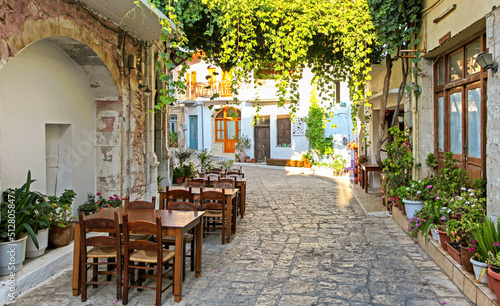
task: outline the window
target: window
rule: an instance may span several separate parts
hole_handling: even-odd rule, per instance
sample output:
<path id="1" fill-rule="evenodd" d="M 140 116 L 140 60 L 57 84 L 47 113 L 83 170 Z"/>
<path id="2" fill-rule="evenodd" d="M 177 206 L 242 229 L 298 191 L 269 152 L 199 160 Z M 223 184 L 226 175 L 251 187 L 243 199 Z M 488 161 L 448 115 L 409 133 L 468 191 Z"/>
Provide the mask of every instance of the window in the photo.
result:
<path id="1" fill-rule="evenodd" d="M 170 132 L 176 132 L 177 130 L 177 115 L 170 115 Z"/>
<path id="2" fill-rule="evenodd" d="M 278 146 L 290 146 L 291 144 L 291 123 L 290 116 L 288 115 L 278 115 L 277 118 L 277 142 Z"/>
<path id="3" fill-rule="evenodd" d="M 487 74 L 481 73 L 481 69 L 475 61 L 478 54 L 485 51 L 485 35 L 483 34 L 479 37 L 473 38 L 458 48 L 444 55 L 435 61 L 434 69 L 435 115 L 435 145 L 441 168 L 445 152 L 452 152 L 459 166 L 466 170 L 471 180 L 485 175 L 485 160 L 484 139 L 486 123 L 483 121 L 486 117 L 485 98 L 483 94 L 486 90 L 486 83 Z"/>

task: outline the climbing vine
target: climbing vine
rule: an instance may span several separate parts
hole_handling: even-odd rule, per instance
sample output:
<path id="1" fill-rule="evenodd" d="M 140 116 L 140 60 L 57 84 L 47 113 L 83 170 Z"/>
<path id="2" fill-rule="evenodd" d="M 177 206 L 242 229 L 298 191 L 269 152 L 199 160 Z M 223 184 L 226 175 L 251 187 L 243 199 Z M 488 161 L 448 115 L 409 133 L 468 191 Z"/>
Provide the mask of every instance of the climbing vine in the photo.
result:
<path id="1" fill-rule="evenodd" d="M 327 118 L 325 109 L 320 105 L 317 95 L 315 86 L 313 88 L 310 95 L 310 103 L 308 115 L 305 119 L 306 124 L 307 128 L 305 136 L 309 139 L 309 145 L 316 155 L 321 156 L 329 154 L 333 154 L 333 150 L 330 141 L 325 140 L 325 130 Z"/>
<path id="2" fill-rule="evenodd" d="M 289 99 L 291 116 L 297 111 L 299 100 L 298 83 L 305 68 L 309 67 L 318 79 L 319 98 L 323 101 L 334 101 L 332 88 L 335 81 L 348 81 L 353 108 L 352 119 L 356 126 L 357 108 L 363 106 L 370 93 L 365 91 L 366 82 L 369 78 L 370 66 L 406 42 L 414 31 L 413 23 L 418 13 L 420 0 L 353 0 L 347 1 L 295 0 L 148 0 L 158 8 L 176 25 L 175 30 L 165 20 L 163 37 L 168 50 L 161 54 L 162 64 L 170 70 L 191 56 L 188 51 L 204 50 L 206 61 L 232 72 L 231 90 L 236 103 L 239 84 L 252 81 L 252 73 L 257 65 L 271 65 L 279 99 L 279 105 L 284 106 Z M 163 91 L 159 108 L 173 101 L 173 93 L 177 90 L 183 93 L 186 88 L 182 73 L 177 81 L 168 73 L 161 78 L 170 85 Z"/>
<path id="3" fill-rule="evenodd" d="M 308 0 L 304 1 L 285 0 L 281 1 L 261 0 L 149 0 L 179 26 L 174 32 L 181 29 L 183 34 L 172 37 L 165 35 L 164 40 L 170 39 L 169 44 L 173 51 L 183 53 L 182 50 L 204 50 L 206 60 L 226 70 L 231 70 L 233 76 L 232 85 L 233 96 L 237 95 L 239 84 L 250 81 L 253 70 L 257 64 L 272 65 L 275 72 L 273 76 L 278 90 L 279 105 L 284 106 L 286 100 L 291 101 L 290 108 L 292 115 L 296 112 L 299 100 L 298 83 L 305 68 L 310 67 L 315 75 L 319 77 L 318 86 L 320 98 L 324 101 L 334 101 L 332 94 L 333 82 L 349 80 L 351 100 L 356 101 L 363 100 L 366 95 L 364 90 L 370 67 L 372 48 L 376 38 L 367 0 L 337 1 Z M 178 80 L 176 85 L 181 90 L 185 89 L 184 81 Z M 171 68 L 168 56 L 164 56 L 167 68 Z M 171 78 L 165 77 L 165 81 L 174 82 Z M 162 102 L 169 102 L 168 98 L 163 98 Z"/>

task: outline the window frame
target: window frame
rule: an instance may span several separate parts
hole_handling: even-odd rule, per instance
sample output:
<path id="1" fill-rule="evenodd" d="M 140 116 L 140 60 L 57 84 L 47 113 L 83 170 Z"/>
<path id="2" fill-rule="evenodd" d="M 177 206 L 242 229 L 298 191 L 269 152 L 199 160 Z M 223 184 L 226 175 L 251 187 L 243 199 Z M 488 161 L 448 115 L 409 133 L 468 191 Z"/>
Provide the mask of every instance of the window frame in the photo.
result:
<path id="1" fill-rule="evenodd" d="M 457 159 L 457 165 L 468 171 L 469 176 L 476 170 L 475 177 L 477 177 L 477 171 L 480 171 L 480 177 L 486 178 L 486 100 L 488 72 L 482 69 L 472 74 L 467 74 L 467 48 L 478 42 L 479 42 L 481 47 L 480 52 L 488 52 L 486 46 L 486 38 L 485 31 L 466 40 L 462 44 L 439 57 L 433 64 L 434 87 L 434 148 L 435 154 L 440 163 L 439 168 L 443 167 L 444 152 L 451 152 L 451 122 L 450 95 L 457 92 L 462 92 L 462 116 L 461 120 L 462 128 L 462 149 L 460 154 L 454 154 L 454 158 Z M 480 113 L 480 133 L 481 137 L 480 144 L 481 156 L 480 158 L 468 156 L 468 91 L 475 88 L 480 88 L 480 104 L 481 108 Z M 454 80 L 450 80 L 450 57 L 462 51 L 462 59 L 463 63 L 462 78 Z M 440 150 L 439 145 L 439 98 L 443 96 L 444 142 L 444 150 Z M 443 61 L 443 84 L 439 85 L 439 64 Z M 468 170 L 471 166 L 476 167 L 476 169 Z"/>
<path id="2" fill-rule="evenodd" d="M 235 121 L 235 126 L 237 137 L 241 137 L 241 110 L 237 108 L 233 107 L 225 107 L 219 111 L 215 114 L 214 119 L 215 142 L 223 142 L 227 139 L 225 139 L 225 135 L 227 130 L 227 121 Z M 235 118 L 231 117 L 232 116 L 227 117 L 227 110 L 232 109 L 236 110 L 237 114 L 239 114 L 240 115 Z M 218 122 L 222 122 L 222 129 L 218 129 Z M 222 139 L 219 139 L 218 134 L 219 131 L 223 132 L 222 133 Z M 224 114 L 221 118 L 217 118 L 220 113 Z"/>

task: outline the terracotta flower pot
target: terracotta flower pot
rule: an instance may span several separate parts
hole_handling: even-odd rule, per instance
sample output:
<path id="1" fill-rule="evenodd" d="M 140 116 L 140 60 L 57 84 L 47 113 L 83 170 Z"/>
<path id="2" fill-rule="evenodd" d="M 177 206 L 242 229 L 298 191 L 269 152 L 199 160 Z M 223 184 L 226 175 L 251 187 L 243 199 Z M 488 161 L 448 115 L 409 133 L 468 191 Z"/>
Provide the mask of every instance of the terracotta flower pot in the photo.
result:
<path id="1" fill-rule="evenodd" d="M 488 274 L 491 278 L 493 290 L 494 291 L 498 301 L 499 299 L 500 301 L 500 275 L 497 270 L 496 272 L 491 266 L 488 269 L 487 276 Z"/>
<path id="2" fill-rule="evenodd" d="M 440 236 L 441 247 L 442 245 L 443 250 L 447 251 L 447 246 L 446 242 L 451 240 L 448 236 L 446 232 L 440 231 L 442 230 L 437 229 L 438 232 Z"/>
<path id="3" fill-rule="evenodd" d="M 49 244 L 55 247 L 62 247 L 70 244 L 73 239 L 73 233 L 74 235 L 73 227 L 73 223 L 69 223 L 66 227 L 51 226 L 49 233 Z"/>
<path id="4" fill-rule="evenodd" d="M 491 267 L 489 265 L 488 269 L 485 274 L 486 274 L 486 276 L 488 287 L 491 291 L 495 292 L 495 287 L 494 285 L 495 281 L 490 272 Z M 492 274 L 497 272 L 495 272 L 492 268 Z"/>
<path id="5" fill-rule="evenodd" d="M 252 163 L 256 163 L 256 159 L 254 158 L 252 158 L 251 161 Z"/>
<path id="6" fill-rule="evenodd" d="M 461 252 L 460 251 L 455 249 L 451 244 L 453 242 L 449 241 L 448 241 L 446 242 L 447 246 L 447 251 L 452 258 L 459 264 L 462 265 L 461 254 Z"/>
<path id="7" fill-rule="evenodd" d="M 470 260 L 476 251 L 470 252 L 468 246 L 466 242 L 464 242 L 459 246 L 461 247 L 461 251 L 462 265 L 464 266 L 465 270 L 471 273 L 474 273 L 474 271 L 472 263 L 471 264 Z"/>

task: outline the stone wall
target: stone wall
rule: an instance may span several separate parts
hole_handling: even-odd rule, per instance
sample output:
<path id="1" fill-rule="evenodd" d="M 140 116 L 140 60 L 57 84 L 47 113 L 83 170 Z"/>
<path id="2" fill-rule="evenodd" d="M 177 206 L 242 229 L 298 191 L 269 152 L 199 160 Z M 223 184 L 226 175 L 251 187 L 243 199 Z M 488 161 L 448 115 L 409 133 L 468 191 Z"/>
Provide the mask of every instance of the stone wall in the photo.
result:
<path id="1" fill-rule="evenodd" d="M 418 178 L 429 176 L 433 173 L 433 169 L 426 164 L 425 161 L 429 153 L 434 153 L 434 99 L 433 76 L 433 64 L 432 60 L 423 58 L 420 63 L 421 73 L 418 81 L 422 89 L 422 92 L 417 101 L 417 108 L 418 116 L 413 124 L 414 128 L 418 128 L 418 141 L 416 145 L 418 149 L 415 156 L 416 162 L 422 165 L 417 174 Z"/>
<path id="2" fill-rule="evenodd" d="M 58 0 L 0 0 L 0 70 L 8 61 L 9 57 L 14 57 L 31 43 L 44 39 L 56 41 L 61 39 L 76 41 L 69 44 L 59 44 L 83 69 L 89 77 L 90 83 L 96 94 L 96 192 L 101 192 L 105 195 L 117 194 L 121 196 L 129 195 L 133 198 L 151 197 L 147 184 L 152 182 L 146 176 L 149 162 L 145 159 L 154 157 L 146 143 L 149 139 L 145 112 L 149 111 L 148 103 L 150 99 L 146 98 L 138 88 L 139 84 L 144 82 L 145 76 L 143 71 L 146 54 L 144 42 L 131 36 L 109 20 L 94 13 L 79 3 L 68 3 Z M 137 69 L 128 69 L 128 57 L 131 53 L 136 56 Z"/>
<path id="3" fill-rule="evenodd" d="M 486 148 L 487 205 L 488 215 L 500 216 L 500 171 L 497 171 L 500 167 L 500 87 L 499 72 L 495 73 L 491 70 L 488 70 L 487 97 L 486 107 L 487 111 L 487 122 L 486 135 L 487 139 Z M 497 34 L 500 33 L 500 10 L 496 9 L 486 16 L 486 31 L 487 47 L 494 57 L 495 62 L 500 62 L 500 36 Z"/>

